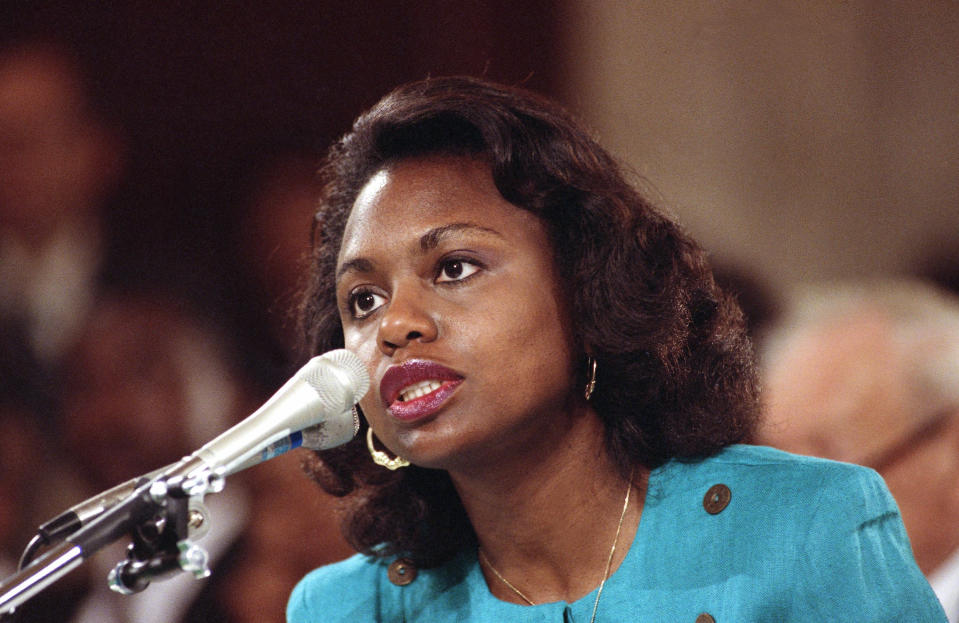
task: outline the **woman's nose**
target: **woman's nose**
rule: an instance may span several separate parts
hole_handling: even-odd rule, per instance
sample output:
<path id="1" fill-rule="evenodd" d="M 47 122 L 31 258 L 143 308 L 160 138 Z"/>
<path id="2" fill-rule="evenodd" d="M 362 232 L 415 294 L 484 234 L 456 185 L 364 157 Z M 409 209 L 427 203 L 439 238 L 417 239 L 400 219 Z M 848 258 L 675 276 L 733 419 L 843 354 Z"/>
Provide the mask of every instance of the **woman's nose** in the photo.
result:
<path id="1" fill-rule="evenodd" d="M 428 308 L 427 294 L 413 288 L 394 289 L 385 314 L 382 317 L 379 327 L 378 342 L 381 351 L 390 356 L 399 348 L 404 348 L 412 341 L 427 342 L 435 340 L 438 333 L 437 325 Z"/>

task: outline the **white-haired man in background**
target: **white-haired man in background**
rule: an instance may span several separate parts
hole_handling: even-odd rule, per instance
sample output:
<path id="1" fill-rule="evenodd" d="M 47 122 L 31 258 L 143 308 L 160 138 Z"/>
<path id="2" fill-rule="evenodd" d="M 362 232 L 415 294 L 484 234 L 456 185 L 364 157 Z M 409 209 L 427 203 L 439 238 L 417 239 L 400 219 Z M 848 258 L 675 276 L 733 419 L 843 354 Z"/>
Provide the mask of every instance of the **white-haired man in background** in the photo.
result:
<path id="1" fill-rule="evenodd" d="M 759 441 L 790 451 L 869 466 L 881 473 L 898 503 L 918 563 L 942 601 L 951 622 L 959 621 L 959 299 L 921 281 L 891 280 L 851 284 L 832 284 L 803 288 L 788 300 L 783 316 L 765 337 L 761 351 L 767 417 Z"/>

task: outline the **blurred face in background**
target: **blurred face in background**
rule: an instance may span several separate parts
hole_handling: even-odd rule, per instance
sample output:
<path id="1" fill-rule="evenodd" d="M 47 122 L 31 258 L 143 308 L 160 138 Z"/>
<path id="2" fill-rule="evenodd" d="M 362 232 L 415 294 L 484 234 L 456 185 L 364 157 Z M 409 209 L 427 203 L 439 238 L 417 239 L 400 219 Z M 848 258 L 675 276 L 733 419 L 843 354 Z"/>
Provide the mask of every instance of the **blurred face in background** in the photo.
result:
<path id="1" fill-rule="evenodd" d="M 177 460 L 190 451 L 185 428 L 187 403 L 185 374 L 177 354 L 178 316 L 161 304 L 114 300 L 97 308 L 69 362 L 70 373 L 64 406 L 63 443 L 96 487 L 107 487 Z"/>
<path id="2" fill-rule="evenodd" d="M 764 382 L 766 417 L 760 441 L 787 451 L 865 465 L 879 471 L 897 502 L 918 563 L 925 574 L 933 570 L 959 545 L 959 532 L 954 527 L 959 511 L 959 405 L 953 407 L 954 414 L 928 405 L 928 400 L 909 391 L 907 362 L 891 340 L 889 323 L 882 315 L 862 314 L 793 339 L 767 369 Z"/>
<path id="3" fill-rule="evenodd" d="M 116 182 L 120 165 L 119 145 L 116 137 L 89 113 L 79 79 L 69 60 L 53 49 L 38 46 L 17 48 L 0 58 L 0 218 L 0 229 L 14 230 L 18 237 L 32 243 L 40 243 L 65 219 L 86 219 L 99 207 L 99 203 Z"/>

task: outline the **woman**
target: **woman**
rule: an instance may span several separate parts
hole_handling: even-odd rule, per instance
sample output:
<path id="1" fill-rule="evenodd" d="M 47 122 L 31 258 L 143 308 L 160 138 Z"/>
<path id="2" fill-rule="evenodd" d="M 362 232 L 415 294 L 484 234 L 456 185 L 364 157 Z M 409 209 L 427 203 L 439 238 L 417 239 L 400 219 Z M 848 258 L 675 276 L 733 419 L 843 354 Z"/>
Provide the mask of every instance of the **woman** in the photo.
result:
<path id="1" fill-rule="evenodd" d="M 866 470 L 736 444 L 749 440 L 757 418 L 757 388 L 749 344 L 738 308 L 715 285 L 702 250 L 628 185 L 615 162 L 563 110 L 529 93 L 466 78 L 444 78 L 400 87 L 358 119 L 350 133 L 331 149 L 324 171 L 325 190 L 317 220 L 314 270 L 304 313 L 313 351 L 347 347 L 366 361 L 374 386 L 360 403 L 364 430 L 353 443 L 318 454 L 313 474 L 326 489 L 346 499 L 345 533 L 361 555 L 311 573 L 296 588 L 288 606 L 289 621 L 565 621 L 942 620 L 942 614 L 911 556 L 894 503 L 877 477 Z"/>

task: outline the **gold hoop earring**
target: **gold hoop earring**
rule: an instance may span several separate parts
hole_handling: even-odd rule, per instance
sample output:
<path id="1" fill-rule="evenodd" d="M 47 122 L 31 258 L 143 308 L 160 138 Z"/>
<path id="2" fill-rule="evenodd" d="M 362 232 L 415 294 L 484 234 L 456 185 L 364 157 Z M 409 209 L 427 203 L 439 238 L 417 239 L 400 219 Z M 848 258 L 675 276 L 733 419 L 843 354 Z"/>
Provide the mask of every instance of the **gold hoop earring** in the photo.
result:
<path id="1" fill-rule="evenodd" d="M 595 389 L 596 383 L 597 363 L 596 359 L 591 356 L 587 356 L 587 365 L 589 368 L 589 377 L 585 388 L 584 395 L 585 400 L 589 401 Z"/>
<path id="2" fill-rule="evenodd" d="M 359 431 L 361 419 L 358 407 L 355 403 L 351 410 L 353 421 L 353 426 L 354 436 Z"/>
<path id="3" fill-rule="evenodd" d="M 373 431 L 371 427 L 368 427 L 366 438 L 368 449 L 374 463 L 392 471 L 409 466 L 411 462 L 398 455 L 394 458 L 390 458 L 386 453 L 375 449 L 373 441 Z"/>

